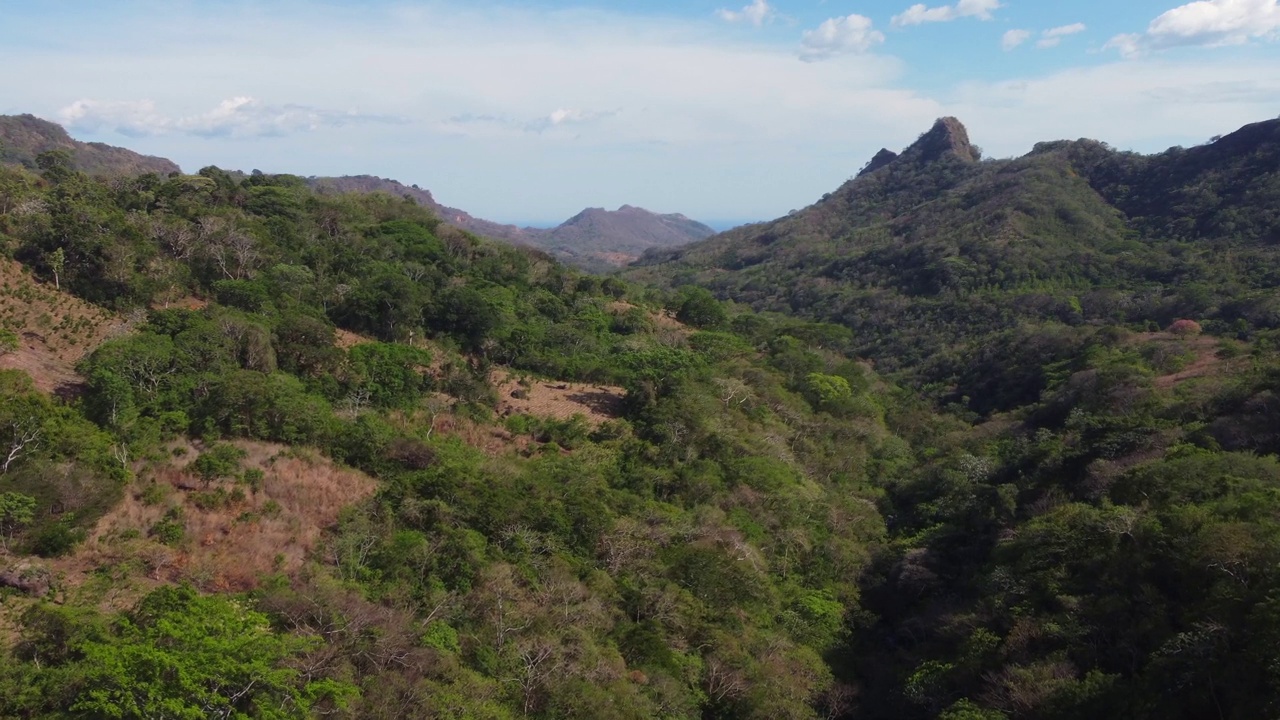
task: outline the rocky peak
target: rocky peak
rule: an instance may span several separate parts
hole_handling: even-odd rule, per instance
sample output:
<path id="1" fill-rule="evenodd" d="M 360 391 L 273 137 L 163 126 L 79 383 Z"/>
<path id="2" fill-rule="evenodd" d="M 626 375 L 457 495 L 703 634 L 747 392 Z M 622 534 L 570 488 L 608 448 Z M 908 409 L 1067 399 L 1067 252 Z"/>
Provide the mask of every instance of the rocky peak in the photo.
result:
<path id="1" fill-rule="evenodd" d="M 944 158 L 951 157 L 966 162 L 976 162 L 979 158 L 979 151 L 970 143 L 966 127 L 955 117 L 945 117 L 937 120 L 933 127 L 902 153 L 900 157 L 921 164 L 935 162 Z"/>
<path id="2" fill-rule="evenodd" d="M 858 174 L 859 177 L 872 173 L 881 168 L 891 163 L 899 157 L 898 154 L 884 148 L 882 148 L 867 164 Z"/>

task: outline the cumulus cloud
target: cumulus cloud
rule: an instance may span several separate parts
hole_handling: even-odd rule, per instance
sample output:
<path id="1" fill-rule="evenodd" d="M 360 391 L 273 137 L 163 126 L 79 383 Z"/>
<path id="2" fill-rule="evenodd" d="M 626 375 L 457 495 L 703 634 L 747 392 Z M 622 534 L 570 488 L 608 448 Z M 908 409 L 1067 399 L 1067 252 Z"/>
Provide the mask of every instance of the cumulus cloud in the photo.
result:
<path id="1" fill-rule="evenodd" d="M 1145 33 L 1124 34 L 1115 36 L 1106 44 L 1106 48 L 1118 50 L 1124 57 L 1132 58 L 1149 51 L 1181 46 L 1197 46 L 1212 47 L 1244 44 L 1256 40 L 1273 40 L 1280 34 L 1280 0 L 1199 0 L 1172 9 L 1162 14 L 1150 23 Z"/>
<path id="2" fill-rule="evenodd" d="M 807 62 L 814 62 L 844 54 L 865 52 L 886 40 L 884 34 L 874 29 L 872 20 L 864 16 L 853 14 L 843 17 L 831 18 L 822 23 L 818 28 L 804 32 L 802 38 L 800 58 Z"/>
<path id="3" fill-rule="evenodd" d="M 1012 51 L 1029 40 L 1032 35 L 1031 31 L 1020 29 L 1014 29 L 1006 32 L 1002 37 L 1001 46 L 1006 51 Z"/>
<path id="4" fill-rule="evenodd" d="M 1084 23 L 1075 23 L 1047 29 L 1041 32 L 1040 37 L 1035 46 L 1040 49 L 1052 48 L 1061 44 L 1063 38 L 1083 32 L 1088 28 Z M 1011 51 L 1023 45 L 1036 34 L 1031 31 L 1020 29 L 1006 31 L 1002 38 L 1002 48 L 1006 51 Z"/>
<path id="5" fill-rule="evenodd" d="M 726 9 L 717 10 L 717 15 L 724 21 L 732 23 L 747 23 L 757 27 L 762 26 L 765 21 L 770 19 L 776 14 L 774 9 L 767 0 L 754 0 L 752 3 L 737 11 Z"/>
<path id="6" fill-rule="evenodd" d="M 895 27 L 902 27 L 931 22 L 946 22 L 962 18 L 973 17 L 983 20 L 990 20 L 994 11 L 1003 6 L 999 0 L 960 0 L 955 5 L 929 7 L 924 4 L 916 4 L 891 19 L 891 24 Z"/>
<path id="7" fill-rule="evenodd" d="M 1000 81 L 963 83 L 945 105 L 945 112 L 963 119 L 974 138 L 992 158 L 1026 153 L 1036 142 L 1054 139 L 1094 138 L 1122 148 L 1146 152 L 1162 150 L 1174 143 L 1192 145 L 1275 114 L 1275 99 L 1280 91 L 1280 64 L 1224 59 L 1206 62 L 1203 58 L 1187 58 L 1175 62 L 1162 55 L 1134 60 L 1068 69 L 1053 73 Z"/>
<path id="8" fill-rule="evenodd" d="M 587 205 L 633 204 L 679 210 L 693 216 L 762 219 L 805 205 L 837 185 L 881 147 L 905 147 L 938 116 L 958 115 L 992 156 L 1024 153 L 1039 139 L 1088 136 L 1145 152 L 1176 142 L 1192 143 L 1274 114 L 1280 87 L 1280 64 L 1223 53 L 1175 64 L 1164 56 L 1098 65 L 1045 77 L 1033 67 L 1009 82 L 914 89 L 906 64 L 884 51 L 883 25 L 863 25 L 862 42 L 837 43 L 845 18 L 825 36 L 813 26 L 806 48 L 780 46 L 696 27 L 675 16 L 577 10 L 552 11 L 486 3 L 316 4 L 300 14 L 291 3 L 180 3 L 162 17 L 145 0 L 122 0 L 109 15 L 66 17 L 73 26 L 59 46 L 45 41 L 40 23 L 15 17 L 14 43 L 0 43 L 0 63 L 41 67 L 40 73 L 11 73 L 4 94 L 11 108 L 55 119 L 76 98 L 97 98 L 76 110 L 79 137 L 122 144 L 193 167 L 211 165 L 319 175 L 373 173 L 432 188 L 441 201 L 483 217 L 514 221 L 563 219 Z M 199 123 L 177 121 L 211 114 L 220 99 L 247 96 L 284 113 L 281 97 L 314 108 L 353 108 L 413 120 L 400 125 L 341 117 L 346 126 L 296 132 L 263 143 L 198 137 Z M 834 48 L 850 53 L 830 62 L 798 63 L 802 48 L 816 61 Z M 121 143 L 116 128 L 154 134 Z M 1030 26 L 1022 48 L 1033 46 L 1044 28 Z M 718 0 L 707 7 L 742 7 L 752 0 Z M 625 111 L 593 122 L 584 118 L 615 107 Z M 252 107 L 234 107 L 233 118 L 251 113 Z M 922 0 L 932 5 L 956 5 L 957 0 Z M 155 103 L 107 103 L 148 97 Z M 227 127 L 224 118 L 201 127 Z"/>
<path id="9" fill-rule="evenodd" d="M 1036 45 L 1037 48 L 1043 49 L 1055 47 L 1061 43 L 1063 38 L 1083 32 L 1088 28 L 1084 23 L 1075 23 L 1053 28 L 1043 31 L 1041 38 Z"/>
<path id="10" fill-rule="evenodd" d="M 182 116 L 172 116 L 159 111 L 152 100 L 124 101 L 100 101 L 92 99 L 80 99 L 61 109 L 57 117 L 71 130 L 89 132 L 107 130 L 134 137 L 140 137 L 173 133 L 207 137 L 251 137 L 278 136 L 328 127 L 337 127 L 360 122 L 395 122 L 395 118 L 362 114 L 354 111 L 342 112 L 301 105 L 269 105 L 247 96 L 238 96 L 223 101 L 207 112 Z"/>

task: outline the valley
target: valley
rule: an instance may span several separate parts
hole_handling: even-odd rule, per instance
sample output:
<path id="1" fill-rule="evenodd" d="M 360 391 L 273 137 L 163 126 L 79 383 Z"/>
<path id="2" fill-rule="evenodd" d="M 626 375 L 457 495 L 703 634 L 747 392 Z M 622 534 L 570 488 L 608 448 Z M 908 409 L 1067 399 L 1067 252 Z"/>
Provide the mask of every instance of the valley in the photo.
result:
<path id="1" fill-rule="evenodd" d="M 550 232 L 499 226 L 437 204 L 431 192 L 370 176 L 316 178 L 204 168 L 193 174 L 118 148 L 83 144 L 29 116 L 5 119 L 0 184 L 0 460 L 0 717 L 893 719 L 1252 718 L 1276 715 L 1280 534 L 1280 120 L 1255 123 L 1199 146 L 1141 156 L 1093 140 L 1045 141 L 1020 158 L 984 160 L 960 120 L 944 117 L 900 153 L 883 150 L 845 184 L 791 215 L 718 234 L 682 216 L 590 209 Z"/>

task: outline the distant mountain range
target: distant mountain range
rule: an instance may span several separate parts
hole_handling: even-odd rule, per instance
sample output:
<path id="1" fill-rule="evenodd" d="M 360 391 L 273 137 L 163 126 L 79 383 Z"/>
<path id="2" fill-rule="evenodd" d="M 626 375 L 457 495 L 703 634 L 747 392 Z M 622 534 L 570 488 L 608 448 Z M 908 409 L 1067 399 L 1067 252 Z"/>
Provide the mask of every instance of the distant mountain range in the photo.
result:
<path id="1" fill-rule="evenodd" d="M 632 262 L 647 250 L 673 248 L 710 237 L 716 233 L 712 228 L 680 214 L 660 214 L 629 205 L 610 211 L 600 208 L 589 208 L 553 228 L 522 227 L 498 223 L 475 217 L 465 211 L 440 204 L 428 190 L 375 176 L 311 177 L 308 182 L 319 192 L 384 192 L 399 196 L 406 196 L 431 209 L 445 222 L 478 235 L 533 246 L 545 250 L 565 262 L 591 270 L 605 270 Z"/>
<path id="2" fill-rule="evenodd" d="M 435 212 L 446 223 L 481 236 L 537 247 L 565 262 L 593 271 L 607 271 L 635 260 L 648 249 L 674 247 L 713 236 L 714 229 L 678 214 L 658 214 L 626 204 L 614 212 L 590 207 L 554 229 L 523 227 L 489 221 L 437 202 L 430 191 L 373 175 L 307 178 L 310 185 L 318 192 L 382 192 L 408 197 Z M 0 116 L 0 161 L 34 167 L 35 159 L 42 151 L 67 150 L 76 169 L 92 174 L 118 175 L 161 174 L 180 172 L 179 166 L 171 161 L 100 143 L 85 143 L 72 139 L 60 125 L 28 115 Z"/>

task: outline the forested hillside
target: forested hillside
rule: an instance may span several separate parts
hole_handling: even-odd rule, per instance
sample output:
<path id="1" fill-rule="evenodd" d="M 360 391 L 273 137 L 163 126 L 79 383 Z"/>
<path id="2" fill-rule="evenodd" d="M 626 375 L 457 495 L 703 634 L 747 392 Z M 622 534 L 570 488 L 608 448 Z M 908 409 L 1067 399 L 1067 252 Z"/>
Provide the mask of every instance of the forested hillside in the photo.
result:
<path id="1" fill-rule="evenodd" d="M 980 161 L 962 125 L 948 117 L 899 156 L 884 150 L 857 176 L 813 206 L 773 222 L 737 229 L 683 249 L 650 253 L 630 277 L 674 285 L 695 282 L 749 306 L 839 323 L 855 330 L 854 351 L 949 400 L 963 400 L 980 413 L 1010 409 L 1037 399 L 1047 379 L 1019 358 L 1006 368 L 1004 362 L 1034 345 L 1056 362 L 1078 356 L 1083 345 L 1066 340 L 1091 327 L 1113 323 L 1136 328 L 1164 329 L 1179 318 L 1197 319 L 1215 333 L 1269 332 L 1280 327 L 1276 242 L 1280 228 L 1280 120 L 1256 124 L 1197 148 L 1175 148 L 1154 157 L 1121 152 L 1091 140 L 1040 143 L 1029 155 L 1012 160 Z"/>
<path id="2" fill-rule="evenodd" d="M 40 174 L 2 169 L 6 247 L 51 294 L 59 287 L 108 311 L 90 324 L 49 329 L 97 346 L 78 363 L 79 384 L 60 398 L 42 393 L 19 371 L 2 372 L 4 582 L 0 717 L 181 715 L 399 717 L 803 717 L 844 707 L 854 691 L 825 658 L 847 638 L 846 613 L 857 604 L 859 576 L 884 528 L 873 480 L 905 473 L 913 458 L 899 432 L 932 433 L 935 424 L 867 368 L 827 347 L 841 328 L 747 315 L 732 317 L 703 290 L 657 293 L 572 272 L 539 252 L 485 242 L 447 227 L 412 201 L 380 194 L 316 195 L 300 177 L 258 175 L 238 179 L 213 167 L 194 175 L 91 179 L 56 152 L 39 157 Z M 16 302 L 0 321 L 21 336 Z M 339 516 L 313 506 L 352 502 Z M 99 322 L 119 326 L 103 343 Z"/>
<path id="3" fill-rule="evenodd" d="M 1199 147 L 1149 156 L 1118 152 L 1096 141 L 1042 143 L 1022 159 L 983 162 L 959 122 L 948 117 L 900 155 L 883 150 L 857 176 L 810 208 L 770 223 L 739 229 L 672 253 L 650 253 L 629 277 L 679 286 L 693 282 L 754 308 L 840 323 L 853 331 L 845 347 L 972 427 L 912 446 L 919 464 L 903 479 L 880 483 L 887 536 L 864 573 L 843 659 L 862 691 L 852 717 L 1051 718 L 1274 717 L 1280 710 L 1273 641 L 1280 626 L 1267 608 L 1277 590 L 1280 411 L 1278 202 L 1280 190 L 1280 121 L 1258 123 Z"/>
<path id="4" fill-rule="evenodd" d="M 1143 158 L 1088 141 L 1043 144 L 1024 159 L 984 162 L 958 122 L 946 119 L 900 155 L 883 152 L 856 178 L 809 210 L 660 256 L 621 279 L 586 276 L 535 250 L 496 244 L 450 227 L 412 199 L 380 193 L 318 192 L 302 177 L 203 170 L 194 175 L 89 176 L 58 151 L 0 171 L 0 240 L 11 258 L 0 279 L 0 441 L 0 717 L 737 718 L 1256 718 L 1280 715 L 1280 522 L 1280 321 L 1275 316 L 1275 122 L 1196 148 Z"/>

